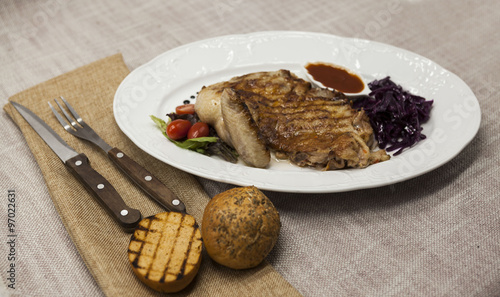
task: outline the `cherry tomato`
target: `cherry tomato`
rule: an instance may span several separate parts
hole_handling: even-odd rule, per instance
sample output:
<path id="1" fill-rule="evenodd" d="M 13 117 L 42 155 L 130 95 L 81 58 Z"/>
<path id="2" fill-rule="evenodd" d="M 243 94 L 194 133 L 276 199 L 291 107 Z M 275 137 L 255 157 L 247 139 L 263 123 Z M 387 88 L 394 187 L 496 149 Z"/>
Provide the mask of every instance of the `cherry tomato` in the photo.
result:
<path id="1" fill-rule="evenodd" d="M 194 104 L 185 104 L 176 107 L 175 113 L 179 115 L 186 114 L 194 114 L 195 112 L 195 108 Z"/>
<path id="2" fill-rule="evenodd" d="M 209 127 L 206 123 L 202 122 L 196 122 L 196 123 L 192 125 L 188 132 L 187 137 L 189 139 L 201 137 L 205 137 L 209 135 Z"/>
<path id="3" fill-rule="evenodd" d="M 174 140 L 178 140 L 186 137 L 192 125 L 190 121 L 181 119 L 177 119 L 169 123 L 167 127 L 166 132 L 169 137 L 170 138 Z"/>

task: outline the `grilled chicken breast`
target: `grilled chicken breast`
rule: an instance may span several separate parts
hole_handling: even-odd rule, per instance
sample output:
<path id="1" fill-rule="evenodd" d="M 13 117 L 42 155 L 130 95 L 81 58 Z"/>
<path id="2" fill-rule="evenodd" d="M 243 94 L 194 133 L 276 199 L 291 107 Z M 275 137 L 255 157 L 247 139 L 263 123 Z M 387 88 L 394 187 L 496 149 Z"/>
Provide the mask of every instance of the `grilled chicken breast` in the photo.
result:
<path id="1" fill-rule="evenodd" d="M 363 111 L 353 109 L 343 93 L 320 88 L 312 88 L 310 83 L 299 78 L 286 69 L 272 72 L 258 72 L 232 78 L 228 81 L 219 83 L 203 88 L 199 93 L 196 104 L 196 110 L 200 118 L 214 116 L 203 114 L 208 110 L 202 107 L 208 102 L 220 102 L 224 90 L 229 88 L 243 105 L 243 111 L 248 113 L 252 120 L 250 124 L 255 126 L 258 131 L 257 135 L 247 134 L 247 141 L 263 141 L 267 147 L 274 151 L 277 157 L 290 159 L 294 163 L 300 166 L 311 166 L 323 169 L 334 169 L 350 167 L 357 168 L 362 168 L 378 162 L 388 160 L 389 157 L 384 150 L 373 151 L 369 148 L 373 142 L 373 132 L 368 118 Z M 238 151 L 238 147 L 234 145 L 231 132 L 224 123 L 224 116 L 220 112 L 219 128 L 215 127 L 218 133 L 220 131 Z"/>

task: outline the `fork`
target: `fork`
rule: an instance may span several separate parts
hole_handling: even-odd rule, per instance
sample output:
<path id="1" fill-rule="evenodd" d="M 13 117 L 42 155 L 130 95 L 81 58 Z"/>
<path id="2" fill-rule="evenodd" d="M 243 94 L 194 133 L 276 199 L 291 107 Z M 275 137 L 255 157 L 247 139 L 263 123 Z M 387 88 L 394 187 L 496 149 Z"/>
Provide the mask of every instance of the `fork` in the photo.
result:
<path id="1" fill-rule="evenodd" d="M 70 115 L 58 100 L 54 99 L 59 108 L 66 119 L 58 112 L 50 102 L 48 103 L 54 114 L 65 130 L 76 137 L 89 141 L 100 147 L 117 166 L 133 181 L 160 204 L 171 211 L 186 212 L 185 206 L 176 195 L 148 171 L 128 156 L 121 150 L 115 147 L 112 147 L 107 143 L 86 123 L 82 119 L 71 105 L 60 95 L 60 98 L 71 114 Z"/>

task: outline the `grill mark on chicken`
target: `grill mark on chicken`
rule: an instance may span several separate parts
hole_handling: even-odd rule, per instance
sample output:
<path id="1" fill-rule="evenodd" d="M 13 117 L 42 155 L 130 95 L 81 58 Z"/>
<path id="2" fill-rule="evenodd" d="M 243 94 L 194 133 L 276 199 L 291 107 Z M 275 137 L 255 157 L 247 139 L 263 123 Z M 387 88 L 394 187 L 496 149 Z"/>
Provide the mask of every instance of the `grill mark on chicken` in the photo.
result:
<path id="1" fill-rule="evenodd" d="M 224 89 L 231 88 L 245 105 L 253 121 L 258 130 L 258 137 L 249 136 L 251 141 L 263 140 L 268 147 L 274 151 L 278 157 L 288 158 L 299 166 L 311 166 L 327 169 L 350 167 L 362 168 L 374 163 L 387 160 L 389 156 L 382 150 L 372 152 L 369 147 L 373 141 L 373 132 L 369 120 L 364 111 L 358 111 L 353 109 L 343 93 L 317 88 L 312 88 L 310 83 L 298 78 L 287 70 L 280 70 L 272 72 L 258 72 L 232 78 L 228 81 L 215 84 L 202 89 L 197 100 L 197 107 L 202 107 L 209 98 L 215 103 Z M 203 108 L 197 108 L 197 112 L 202 118 L 204 112 Z M 223 135 L 231 134 L 225 128 L 220 129 Z"/>

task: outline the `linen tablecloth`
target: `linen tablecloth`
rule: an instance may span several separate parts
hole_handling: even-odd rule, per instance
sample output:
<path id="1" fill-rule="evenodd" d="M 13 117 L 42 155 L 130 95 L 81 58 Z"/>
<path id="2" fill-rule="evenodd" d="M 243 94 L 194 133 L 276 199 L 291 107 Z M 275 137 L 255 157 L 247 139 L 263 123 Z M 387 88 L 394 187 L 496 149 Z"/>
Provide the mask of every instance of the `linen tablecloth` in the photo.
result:
<path id="1" fill-rule="evenodd" d="M 406 49 L 428 58 L 461 77 L 471 88 L 478 99 L 482 114 L 482 123 L 477 136 L 459 155 L 443 166 L 420 177 L 392 185 L 373 189 L 331 194 L 307 194 L 266 192 L 280 212 L 282 225 L 279 241 L 267 260 L 289 283 L 305 296 L 500 296 L 500 203 L 498 197 L 500 176 L 498 102 L 500 60 L 496 55 L 500 50 L 500 3 L 496 1 L 483 2 L 438 0 L 344 1 L 253 1 L 228 0 L 206 1 L 47 1 L 4 1 L 0 6 L 0 87 L 2 106 L 7 103 L 8 98 L 26 89 L 79 67 L 120 52 L 131 71 L 167 50 L 190 42 L 217 36 L 271 30 L 292 30 L 317 32 L 374 40 Z M 102 290 L 93 279 L 64 227 L 52 202 L 37 164 L 20 131 L 6 113 L 1 112 L 1 182 L 4 197 L 0 206 L 2 243 L 0 247 L 0 296 L 103 296 Z M 16 245 L 13 251 L 8 242 L 8 196 L 13 190 L 16 196 Z M 233 186 L 197 178 L 210 197 Z M 16 253 L 15 289 L 9 288 L 9 274 L 12 252 Z"/>

